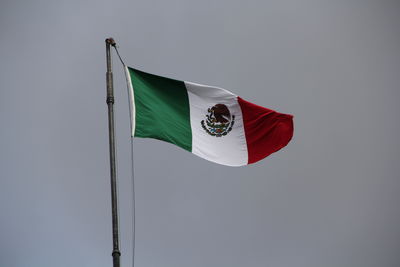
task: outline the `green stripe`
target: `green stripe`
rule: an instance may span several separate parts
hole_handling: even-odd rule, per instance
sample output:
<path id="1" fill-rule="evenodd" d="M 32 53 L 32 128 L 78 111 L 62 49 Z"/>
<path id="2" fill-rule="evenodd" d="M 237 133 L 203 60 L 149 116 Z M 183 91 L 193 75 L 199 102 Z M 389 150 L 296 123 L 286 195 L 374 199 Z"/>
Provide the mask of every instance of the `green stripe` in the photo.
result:
<path id="1" fill-rule="evenodd" d="M 149 138 L 153 138 L 165 141 L 179 146 L 188 151 L 192 151 L 192 136 L 190 122 L 190 112 L 188 96 L 184 82 L 154 75 L 131 68 L 128 69 L 130 75 L 134 93 L 135 110 L 136 114 L 135 125 L 135 137 Z"/>

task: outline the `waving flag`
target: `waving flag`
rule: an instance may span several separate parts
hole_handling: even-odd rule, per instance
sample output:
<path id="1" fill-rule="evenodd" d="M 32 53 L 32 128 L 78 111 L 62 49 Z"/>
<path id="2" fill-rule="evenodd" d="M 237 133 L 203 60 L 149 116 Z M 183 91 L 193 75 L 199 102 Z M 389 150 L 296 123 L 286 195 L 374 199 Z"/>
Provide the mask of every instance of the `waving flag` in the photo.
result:
<path id="1" fill-rule="evenodd" d="M 293 115 L 284 114 L 256 105 L 246 101 L 225 89 L 167 78 L 143 72 L 134 68 L 126 67 L 126 71 L 129 89 L 132 132 L 132 137 L 152 138 L 162 140 L 176 145 L 204 159 L 217 163 L 230 166 L 240 166 L 254 163 L 262 159 L 286 146 L 293 136 Z"/>

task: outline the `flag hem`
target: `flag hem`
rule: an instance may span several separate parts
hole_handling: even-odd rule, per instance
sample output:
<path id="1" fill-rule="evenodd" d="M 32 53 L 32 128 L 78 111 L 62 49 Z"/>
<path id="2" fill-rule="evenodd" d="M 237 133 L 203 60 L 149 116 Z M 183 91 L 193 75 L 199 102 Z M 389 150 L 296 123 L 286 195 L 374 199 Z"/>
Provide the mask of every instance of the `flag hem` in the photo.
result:
<path id="1" fill-rule="evenodd" d="M 135 131 L 135 126 L 136 114 L 135 103 L 134 98 L 133 87 L 129 70 L 129 66 L 125 66 L 126 80 L 127 80 L 128 88 L 128 92 L 130 105 L 129 106 L 130 113 L 131 129 L 131 136 L 134 137 Z"/>

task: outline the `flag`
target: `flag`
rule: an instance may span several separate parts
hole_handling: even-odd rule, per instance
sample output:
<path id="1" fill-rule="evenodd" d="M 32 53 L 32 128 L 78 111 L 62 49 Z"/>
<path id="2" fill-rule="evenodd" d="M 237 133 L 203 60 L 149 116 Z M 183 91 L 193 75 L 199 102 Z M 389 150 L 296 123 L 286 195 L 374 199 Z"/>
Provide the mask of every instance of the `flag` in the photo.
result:
<path id="1" fill-rule="evenodd" d="M 130 101 L 132 137 L 153 138 L 174 144 L 204 159 L 217 163 L 230 166 L 240 166 L 254 163 L 279 150 L 288 144 L 293 134 L 293 116 L 277 112 L 251 103 L 224 89 L 190 82 L 176 80 L 147 73 L 130 67 L 126 67 L 126 72 Z"/>

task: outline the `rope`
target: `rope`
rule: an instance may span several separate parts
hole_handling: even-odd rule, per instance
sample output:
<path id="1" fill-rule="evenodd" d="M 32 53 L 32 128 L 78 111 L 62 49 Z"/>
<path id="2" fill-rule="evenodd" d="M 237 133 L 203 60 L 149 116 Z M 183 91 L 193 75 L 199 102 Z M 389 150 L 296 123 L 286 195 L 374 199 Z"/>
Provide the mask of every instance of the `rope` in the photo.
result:
<path id="1" fill-rule="evenodd" d="M 132 267 L 136 266 L 135 265 L 135 248 L 136 222 L 135 209 L 136 211 L 135 200 L 135 193 L 134 172 L 134 165 L 133 142 L 133 138 L 132 135 L 130 139 L 131 149 L 130 153 L 131 159 L 131 172 L 132 188 L 131 186 L 132 194 L 131 204 L 132 210 L 132 214 L 131 212 L 132 218 L 131 217 L 132 222 Z M 113 45 L 113 46 L 117 54 L 120 61 L 124 67 L 126 66 L 120 55 L 116 44 Z M 127 85 L 128 95 L 129 97 L 129 86 L 128 82 L 129 82 L 126 71 L 124 70 L 125 77 Z M 130 120 L 132 123 L 131 112 L 131 104 L 128 97 L 129 106 L 130 112 L 129 111 L 130 116 Z M 132 129 L 132 124 L 131 127 Z"/>
<path id="2" fill-rule="evenodd" d="M 133 137 L 131 137 L 131 163 L 132 183 L 132 205 L 131 203 L 133 211 L 132 212 L 132 236 L 133 234 L 132 243 L 132 267 L 134 267 L 135 263 L 135 235 L 136 231 L 135 226 L 136 222 L 135 217 L 135 193 L 134 174 L 134 170 L 133 151 Z"/>
<path id="3" fill-rule="evenodd" d="M 124 67 L 126 66 L 120 55 L 118 50 L 117 45 L 113 45 L 114 48 L 121 62 Z"/>

